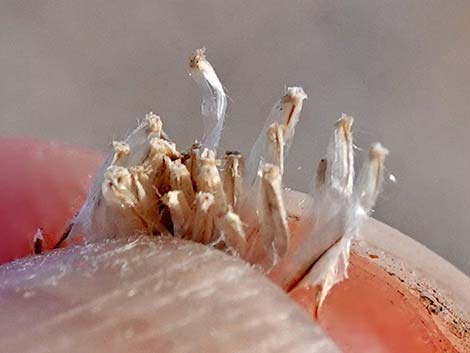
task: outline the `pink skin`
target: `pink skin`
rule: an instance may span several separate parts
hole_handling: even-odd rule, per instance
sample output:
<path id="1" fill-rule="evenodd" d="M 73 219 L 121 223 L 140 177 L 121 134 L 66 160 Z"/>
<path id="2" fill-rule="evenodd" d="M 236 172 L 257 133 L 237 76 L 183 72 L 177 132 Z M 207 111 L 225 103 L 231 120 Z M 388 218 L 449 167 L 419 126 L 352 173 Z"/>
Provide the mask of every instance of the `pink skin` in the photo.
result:
<path id="1" fill-rule="evenodd" d="M 102 161 L 102 156 L 96 152 L 55 143 L 29 139 L 11 138 L 0 140 L 0 163 L 1 167 L 0 184 L 2 189 L 0 201 L 0 264 L 28 255 L 33 254 L 33 238 L 38 228 L 42 228 L 45 240 L 45 249 L 51 249 L 58 241 L 66 228 L 69 221 L 75 214 L 85 200 L 86 194 L 96 170 Z"/>
<path id="2" fill-rule="evenodd" d="M 290 295 L 315 317 L 327 333 L 334 339 L 345 353 L 357 353 L 362 352 L 362 348 L 367 347 L 367 352 L 394 353 L 459 353 L 449 339 L 452 335 L 448 330 L 439 328 L 435 322 L 435 316 L 427 310 L 420 297 L 397 278 L 390 275 L 379 266 L 365 258 L 353 253 L 349 270 L 349 278 L 335 286 L 326 299 L 321 309 L 315 314 L 312 309 L 316 304 L 316 296 L 318 288 L 311 286 L 300 286 L 291 291 Z"/>
<path id="3" fill-rule="evenodd" d="M 43 228 L 45 237 L 45 249 L 51 249 L 59 240 L 68 223 L 84 201 L 94 173 L 102 161 L 102 157 L 98 153 L 52 143 L 22 139 L 5 139 L 0 141 L 3 152 L 0 157 L 3 172 L 0 176 L 0 184 L 3 188 L 0 204 L 0 225 L 2 229 L 0 240 L 0 264 L 29 255 L 33 253 L 33 237 L 38 228 Z M 409 294 L 404 286 L 395 279 L 390 279 L 384 271 L 354 255 L 349 279 L 334 288 L 318 315 L 320 323 L 346 353 L 363 352 L 365 348 L 389 353 L 400 352 L 457 352 L 442 333 L 436 329 L 425 308 Z M 74 262 L 74 251 L 55 254 L 43 263 L 51 263 L 51 269 L 42 267 L 36 274 L 47 279 L 28 280 L 37 271 L 30 267 L 35 260 L 26 259 L 9 268 L 5 266 L 0 274 L 5 287 L 0 286 L 0 297 L 6 299 L 12 315 L 7 321 L 0 322 L 13 333 L 23 326 L 23 317 L 48 317 L 55 314 L 35 305 L 30 305 L 29 295 L 35 291 L 48 293 L 48 271 L 55 271 L 60 263 Z M 103 279 L 98 283 L 93 282 L 93 277 L 82 279 L 79 272 L 74 272 L 74 264 L 68 273 L 58 277 L 59 284 L 53 297 L 40 297 L 44 302 L 44 308 L 50 306 L 61 312 L 76 301 L 88 300 L 93 301 L 95 292 L 114 293 L 114 287 L 107 288 L 103 283 L 112 283 L 119 277 L 120 286 L 124 286 L 121 272 L 114 273 L 114 266 L 104 265 L 103 270 L 93 268 Z M 261 277 L 256 278 L 250 273 L 246 273 L 253 284 L 246 283 L 246 293 L 261 285 L 266 286 L 263 303 L 271 301 L 279 314 L 290 304 L 281 298 Z M 311 314 L 315 305 L 316 289 L 299 287 L 289 294 Z M 58 330 L 69 331 L 72 338 L 88 315 L 77 310 L 74 324 L 58 323 Z M 52 346 L 51 352 L 58 349 L 60 341 L 54 341 L 57 335 L 49 332 L 32 338 L 33 342 L 22 339 L 24 346 L 35 347 L 37 341 L 47 336 Z M 139 320 L 151 326 L 156 324 L 154 317 L 161 317 L 160 324 L 165 324 L 165 316 L 151 314 L 147 319 L 144 314 Z M 33 292 L 26 288 L 23 296 L 11 293 L 8 280 L 16 287 L 34 288 Z M 118 255 L 111 251 L 107 257 L 110 262 L 126 259 L 126 252 L 120 251 Z M 190 330 L 179 332 L 175 337 L 192 332 L 200 326 L 200 318 L 189 326 Z M 183 317 L 190 312 L 176 314 L 181 305 L 175 302 L 175 310 L 165 314 L 175 317 Z M 202 317 L 212 323 L 216 315 L 208 309 Z M 246 340 L 247 336 L 234 336 L 231 345 Z M 199 271 L 200 282 L 209 277 L 206 273 Z M 137 256 L 133 247 L 129 251 L 129 260 Z M 0 335 L 0 342 L 17 343 Z M 263 330 L 258 337 L 272 337 L 273 327 L 269 336 Z M 262 317 L 264 311 L 270 310 L 267 303 L 257 317 Z M 15 314 L 15 305 L 23 308 L 21 314 Z M 175 276 L 185 275 L 185 271 L 176 269 Z M 101 341 L 90 332 L 89 339 L 98 339 L 92 346 Z M 228 263 L 226 259 L 213 258 L 215 262 Z M 288 327 L 290 323 L 284 321 L 276 327 Z M 125 280 L 132 286 L 135 275 Z M 221 298 L 216 296 L 208 302 L 215 303 Z M 226 321 L 222 321 L 216 325 L 222 329 Z M 304 321 L 300 316 L 291 325 L 297 325 L 297 321 Z M 257 299 L 253 303 L 245 304 L 253 309 Z M 120 337 L 110 330 L 111 337 Z M 175 286 L 175 293 L 183 289 Z M 171 246 L 161 251 L 172 251 Z M 56 307 L 59 301 L 64 308 Z M 149 302 L 159 298 L 149 297 Z M 80 283 L 80 291 L 76 286 L 76 282 Z M 171 339 L 165 334 L 162 339 Z M 162 294 L 169 293 L 167 288 Z M 128 297 L 123 295 L 122 302 Z M 175 253 L 167 258 L 174 258 Z M 158 267 L 166 266 L 162 263 Z"/>
<path id="4" fill-rule="evenodd" d="M 339 353 L 332 343 L 301 309 L 269 280 L 241 261 L 217 251 L 194 243 L 146 237 L 135 240 L 122 239 L 118 241 L 75 246 L 32 257 L 28 257 L 0 266 L 0 305 L 3 309 L 0 321 L 0 348 L 12 353 L 107 351 L 128 353 L 137 352 L 246 352 Z M 2 262 L 32 254 L 32 237 L 38 227 L 43 227 L 47 238 L 47 248 L 51 248 L 59 239 L 67 223 L 83 202 L 93 173 L 102 160 L 98 154 L 55 144 L 24 140 L 3 140 L 0 144 L 3 148 L 2 161 L 5 168 L 0 181 L 6 192 L 2 196 L 2 207 L 0 211 Z"/>

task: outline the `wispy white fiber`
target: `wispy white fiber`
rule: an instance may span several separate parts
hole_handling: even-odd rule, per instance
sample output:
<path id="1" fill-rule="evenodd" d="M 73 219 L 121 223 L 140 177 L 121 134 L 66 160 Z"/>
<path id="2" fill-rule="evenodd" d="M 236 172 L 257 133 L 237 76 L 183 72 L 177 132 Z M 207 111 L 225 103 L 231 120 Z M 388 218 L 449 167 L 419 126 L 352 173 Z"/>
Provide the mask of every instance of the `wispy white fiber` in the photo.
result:
<path id="1" fill-rule="evenodd" d="M 263 128 L 251 150 L 246 164 L 247 166 L 246 180 L 248 184 L 253 184 L 256 178 L 262 170 L 265 163 L 271 163 L 282 167 L 294 138 L 295 128 L 298 122 L 303 105 L 303 101 L 308 98 L 302 87 L 289 87 L 283 97 L 275 104 L 266 120 Z M 282 148 L 281 162 L 278 155 L 273 154 L 276 150 L 273 146 L 273 128 L 282 129 L 282 141 L 276 141 L 283 146 L 279 146 L 279 151 Z M 274 132 L 278 133 L 278 130 Z"/>
<path id="2" fill-rule="evenodd" d="M 204 133 L 200 147 L 216 151 L 220 140 L 224 123 L 227 104 L 227 98 L 222 85 L 213 67 L 206 58 L 205 49 L 199 49 L 190 57 L 190 75 L 201 88 L 203 93 L 202 98 L 201 111 L 204 122 Z"/>

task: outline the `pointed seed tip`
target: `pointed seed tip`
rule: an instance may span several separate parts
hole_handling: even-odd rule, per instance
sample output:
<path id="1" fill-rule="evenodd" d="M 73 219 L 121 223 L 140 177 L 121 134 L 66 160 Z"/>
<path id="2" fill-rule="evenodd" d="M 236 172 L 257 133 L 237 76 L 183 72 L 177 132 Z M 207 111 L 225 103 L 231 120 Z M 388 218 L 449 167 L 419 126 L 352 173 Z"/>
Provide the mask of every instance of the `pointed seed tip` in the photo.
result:
<path id="1" fill-rule="evenodd" d="M 189 62 L 189 67 L 192 69 L 198 69 L 199 67 L 199 63 L 204 60 L 206 60 L 206 51 L 205 47 L 203 47 L 196 50 L 195 51 L 190 57 Z"/>
<path id="2" fill-rule="evenodd" d="M 37 229 L 33 237 L 34 242 L 35 241 L 40 240 L 44 240 L 43 232 L 42 228 L 37 228 Z"/>
<path id="3" fill-rule="evenodd" d="M 344 130 L 346 132 L 350 132 L 352 128 L 353 122 L 354 124 L 354 119 L 353 117 L 346 114 L 342 113 L 341 117 L 336 121 L 335 126 L 336 128 L 340 128 Z"/>
<path id="4" fill-rule="evenodd" d="M 303 88 L 298 86 L 292 86 L 287 88 L 285 96 L 286 97 L 290 99 L 300 100 L 304 100 L 308 98 L 308 97 Z"/>
<path id="5" fill-rule="evenodd" d="M 372 144 L 369 150 L 369 156 L 371 159 L 376 158 L 384 158 L 389 155 L 389 150 L 383 146 L 380 142 L 377 142 Z"/>

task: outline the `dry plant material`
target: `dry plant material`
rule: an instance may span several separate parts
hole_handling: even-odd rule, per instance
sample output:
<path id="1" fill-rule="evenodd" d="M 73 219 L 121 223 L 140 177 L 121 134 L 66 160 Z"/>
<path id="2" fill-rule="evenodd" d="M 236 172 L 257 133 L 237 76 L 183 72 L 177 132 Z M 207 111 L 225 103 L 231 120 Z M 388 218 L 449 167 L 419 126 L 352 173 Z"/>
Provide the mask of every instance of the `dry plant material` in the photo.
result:
<path id="1" fill-rule="evenodd" d="M 206 58 L 205 50 L 199 49 L 190 57 L 189 72 L 201 89 L 203 95 L 201 108 L 204 124 L 204 134 L 200 142 L 195 142 L 189 150 L 180 150 L 164 132 L 161 118 L 150 112 L 125 140 L 113 142 L 113 151 L 105 163 L 85 204 L 73 222 L 69 237 L 84 236 L 89 240 L 114 237 L 126 237 L 133 234 L 160 235 L 174 236 L 213 246 L 244 259 L 269 274 L 271 278 L 287 290 L 302 278 L 315 261 L 320 260 L 316 270 L 309 273 L 311 283 L 321 285 L 320 306 L 331 287 L 346 276 L 350 246 L 360 227 L 371 212 L 381 188 L 387 150 L 379 144 L 374 144 L 356 183 L 354 183 L 354 155 L 352 133 L 353 118 L 343 115 L 337 122 L 324 159 L 320 162 L 316 175 L 312 178 L 314 203 L 300 219 L 301 239 L 293 245 L 288 223 L 289 215 L 284 202 L 282 179 L 285 169 L 285 159 L 291 146 L 306 94 L 301 87 L 289 87 L 272 109 L 259 136 L 246 161 L 239 152 L 228 152 L 219 160 L 217 148 L 221 137 L 227 104 L 227 99 L 222 85 L 213 67 Z M 38 234 L 38 247 L 41 239 Z"/>
<path id="2" fill-rule="evenodd" d="M 33 248 L 34 254 L 39 254 L 43 252 L 44 247 L 45 243 L 43 231 L 41 228 L 38 228 L 36 232 L 33 237 Z"/>

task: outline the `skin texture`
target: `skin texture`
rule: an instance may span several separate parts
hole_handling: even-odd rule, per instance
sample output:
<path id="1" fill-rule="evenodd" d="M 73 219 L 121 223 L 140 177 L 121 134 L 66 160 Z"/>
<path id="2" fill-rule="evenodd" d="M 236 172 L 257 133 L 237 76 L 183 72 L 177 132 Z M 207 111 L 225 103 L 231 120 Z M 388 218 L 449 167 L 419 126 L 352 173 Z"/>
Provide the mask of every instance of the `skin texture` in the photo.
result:
<path id="1" fill-rule="evenodd" d="M 320 324 L 337 343 L 345 353 L 360 353 L 359 347 L 367 347 L 367 352 L 393 353 L 397 352 L 404 353 L 459 353 L 447 337 L 451 335 L 448 330 L 443 330 L 436 324 L 434 315 L 424 304 L 419 295 L 413 292 L 396 277 L 390 275 L 379 266 L 365 258 L 353 253 L 351 260 L 348 278 L 333 288 L 322 307 L 317 314 L 313 312 L 317 292 L 317 288 L 305 285 L 299 286 L 290 293 L 291 297 L 301 304 L 312 316 L 316 315 Z"/>
<path id="2" fill-rule="evenodd" d="M 304 311 L 271 282 L 241 262 L 216 250 L 179 240 L 145 237 L 74 246 L 0 266 L 0 304 L 2 311 L 0 322 L 0 346 L 9 352 L 59 352 L 98 351 L 128 352 L 161 351 L 167 352 L 220 351 L 243 352 L 338 352 L 312 319 L 317 289 L 299 285 L 289 295 L 304 307 Z M 344 352 L 419 353 L 459 352 L 435 323 L 430 312 L 403 283 L 366 258 L 354 254 L 352 258 L 349 278 L 333 288 L 318 315 L 319 323 Z M 2 206 L 10 217 L 1 214 L 1 225 L 11 233 L 3 232 L 0 238 L 4 260 L 31 254 L 31 233 L 40 226 L 52 231 L 47 233 L 47 245 L 56 242 L 69 218 L 84 199 L 86 187 L 101 158 L 97 154 L 58 145 L 24 140 L 7 140 L 0 143 L 13 156 L 22 158 L 20 162 L 4 158 L 3 162 L 9 167 L 2 180 L 6 191 Z M 68 174 L 57 174 L 66 169 Z M 292 231 L 298 230 L 293 222 Z"/>
<path id="3" fill-rule="evenodd" d="M 86 351 L 143 352 L 337 352 L 332 343 L 297 304 L 290 300 L 278 287 L 244 263 L 219 251 L 196 244 L 180 241 L 146 237 L 133 241 L 118 241 L 88 246 L 76 246 L 5 265 L 0 270 L 0 304 L 3 309 L 0 324 L 0 344 L 7 352 L 82 352 Z"/>
<path id="4" fill-rule="evenodd" d="M 1 194 L 0 203 L 0 264 L 33 253 L 33 237 L 39 227 L 43 229 L 45 241 L 44 248 L 49 250 L 57 243 L 67 226 L 69 220 L 73 217 L 85 200 L 86 194 L 96 170 L 101 163 L 102 159 L 101 155 L 96 152 L 76 148 L 66 145 L 28 139 L 11 138 L 0 140 L 0 164 L 2 168 L 0 175 Z"/>
<path id="5" fill-rule="evenodd" d="M 74 246 L 19 260 L 0 266 L 0 347 L 7 352 L 81 352 L 85 351 L 140 352 L 328 352 L 338 352 L 331 341 L 300 307 L 286 296 L 277 286 L 245 264 L 216 250 L 187 242 L 146 237 L 139 239 L 122 239 L 118 241 Z M 1 246 L 4 261 L 30 254 L 32 231 L 41 225 L 49 235 L 48 244 L 54 243 L 60 235 L 65 225 L 83 201 L 90 179 L 100 160 L 97 154 L 58 145 L 25 140 L 9 140 L 0 142 L 4 149 L 3 162 L 9 167 L 1 180 L 6 192 L 2 202 L 2 223 Z"/>

